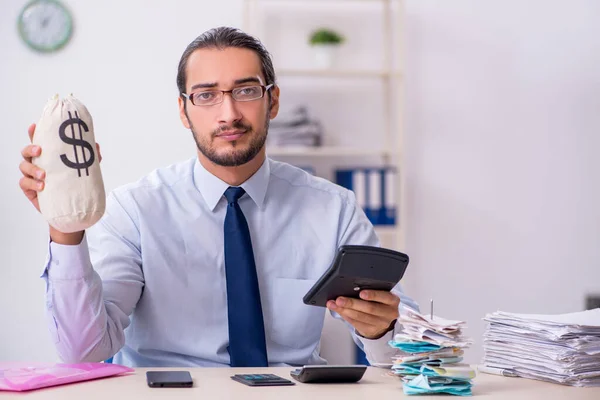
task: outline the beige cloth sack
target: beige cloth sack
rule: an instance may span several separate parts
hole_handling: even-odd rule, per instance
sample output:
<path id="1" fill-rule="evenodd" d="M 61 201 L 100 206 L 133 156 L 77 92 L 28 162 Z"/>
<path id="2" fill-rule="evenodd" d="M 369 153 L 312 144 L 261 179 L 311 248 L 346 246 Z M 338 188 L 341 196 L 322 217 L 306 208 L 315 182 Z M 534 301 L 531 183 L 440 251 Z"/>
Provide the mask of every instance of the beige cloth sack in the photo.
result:
<path id="1" fill-rule="evenodd" d="M 69 233 L 85 230 L 95 224 L 105 212 L 105 190 L 97 152 L 92 118 L 85 106 L 71 95 L 61 101 L 56 94 L 46 105 L 34 133 L 33 144 L 41 146 L 41 155 L 31 160 L 34 164 L 46 171 L 45 187 L 38 195 L 40 211 L 49 224 L 60 232 Z"/>

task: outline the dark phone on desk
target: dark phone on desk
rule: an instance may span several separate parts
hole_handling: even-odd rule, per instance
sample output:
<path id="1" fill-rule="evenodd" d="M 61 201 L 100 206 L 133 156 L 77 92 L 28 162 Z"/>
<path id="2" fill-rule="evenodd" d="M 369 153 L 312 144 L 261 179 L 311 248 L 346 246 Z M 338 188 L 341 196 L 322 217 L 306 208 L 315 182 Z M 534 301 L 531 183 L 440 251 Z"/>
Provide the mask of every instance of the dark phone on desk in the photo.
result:
<path id="1" fill-rule="evenodd" d="M 172 388 L 191 387 L 193 386 L 193 381 L 191 376 L 188 371 L 147 371 L 146 373 L 148 386 L 153 388 L 164 387 Z"/>
<path id="2" fill-rule="evenodd" d="M 409 262 L 409 258 L 406 254 L 388 249 L 371 246 L 346 245 L 339 248 L 334 260 L 329 268 L 307 293 L 303 299 L 304 304 L 325 307 L 328 300 L 334 300 L 340 296 L 359 298 L 360 291 L 367 289 L 389 291 L 402 279 Z"/>

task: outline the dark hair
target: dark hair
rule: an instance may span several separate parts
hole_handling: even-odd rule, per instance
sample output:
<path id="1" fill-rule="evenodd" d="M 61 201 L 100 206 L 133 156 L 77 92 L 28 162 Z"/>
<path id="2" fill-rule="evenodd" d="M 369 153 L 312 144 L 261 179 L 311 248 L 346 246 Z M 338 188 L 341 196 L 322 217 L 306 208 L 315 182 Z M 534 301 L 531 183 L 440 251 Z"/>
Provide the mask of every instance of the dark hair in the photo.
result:
<path id="1" fill-rule="evenodd" d="M 229 27 L 217 27 L 204 32 L 188 45 L 183 54 L 179 63 L 177 77 L 177 85 L 180 94 L 186 92 L 186 81 L 187 77 L 186 70 L 188 59 L 195 50 L 206 48 L 224 49 L 230 47 L 243 48 L 252 50 L 258 55 L 261 62 L 262 73 L 264 76 L 266 85 L 275 83 L 275 73 L 270 54 L 259 40 L 249 35 L 238 29 Z"/>

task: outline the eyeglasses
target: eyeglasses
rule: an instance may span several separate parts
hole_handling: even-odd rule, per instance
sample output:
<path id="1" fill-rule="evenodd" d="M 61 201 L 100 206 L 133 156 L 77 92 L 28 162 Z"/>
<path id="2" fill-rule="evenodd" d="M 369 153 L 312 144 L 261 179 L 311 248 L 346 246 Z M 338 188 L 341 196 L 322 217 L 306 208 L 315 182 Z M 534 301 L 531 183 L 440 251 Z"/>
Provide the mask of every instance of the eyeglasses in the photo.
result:
<path id="1" fill-rule="evenodd" d="M 223 102 L 225 93 L 230 93 L 234 100 L 240 102 L 246 102 L 256 100 L 262 98 L 267 91 L 273 87 L 273 83 L 267 86 L 261 85 L 238 87 L 231 90 L 216 90 L 202 91 L 191 93 L 192 94 L 181 93 L 182 96 L 189 100 L 194 106 L 209 106 L 219 104 Z"/>

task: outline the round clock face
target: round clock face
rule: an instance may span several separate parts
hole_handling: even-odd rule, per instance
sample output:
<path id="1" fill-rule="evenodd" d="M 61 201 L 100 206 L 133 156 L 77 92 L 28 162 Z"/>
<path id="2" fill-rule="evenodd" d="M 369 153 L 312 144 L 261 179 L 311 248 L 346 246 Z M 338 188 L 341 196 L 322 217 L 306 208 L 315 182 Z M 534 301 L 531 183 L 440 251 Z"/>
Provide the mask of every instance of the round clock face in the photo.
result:
<path id="1" fill-rule="evenodd" d="M 56 0 L 34 0 L 25 6 L 19 18 L 18 25 L 20 34 L 24 41 L 32 48 L 38 51 L 45 52 L 50 52 L 58 50 L 66 44 L 70 38 L 72 33 L 72 19 L 68 10 Z"/>

